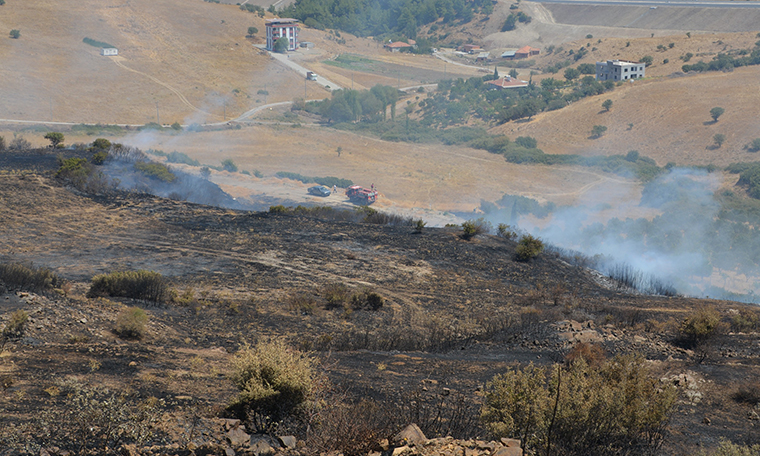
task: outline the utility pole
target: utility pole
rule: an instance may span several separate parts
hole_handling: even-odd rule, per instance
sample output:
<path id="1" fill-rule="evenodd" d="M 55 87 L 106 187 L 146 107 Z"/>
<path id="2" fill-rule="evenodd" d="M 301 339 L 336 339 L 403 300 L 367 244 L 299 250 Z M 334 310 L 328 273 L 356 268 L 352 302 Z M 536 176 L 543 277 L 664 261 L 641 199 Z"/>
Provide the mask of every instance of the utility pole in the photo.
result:
<path id="1" fill-rule="evenodd" d="M 156 101 L 156 105 L 157 121 L 158 125 L 161 125 L 160 121 L 159 110 L 158 104 Z"/>
<path id="2" fill-rule="evenodd" d="M 226 102 L 223 107 L 224 107 L 224 110 L 223 119 L 226 123 Z"/>
<path id="3" fill-rule="evenodd" d="M 267 89 L 267 85 L 265 84 L 264 90 L 265 104 L 267 104 L 267 98 L 268 94 Z"/>
<path id="4" fill-rule="evenodd" d="M 307 97 L 307 87 L 308 79 L 305 79 L 304 82 L 304 101 L 306 101 Z"/>
<path id="5" fill-rule="evenodd" d="M 352 78 L 351 83 L 352 81 L 351 88 L 353 91 L 354 87 L 354 74 L 352 71 Z"/>

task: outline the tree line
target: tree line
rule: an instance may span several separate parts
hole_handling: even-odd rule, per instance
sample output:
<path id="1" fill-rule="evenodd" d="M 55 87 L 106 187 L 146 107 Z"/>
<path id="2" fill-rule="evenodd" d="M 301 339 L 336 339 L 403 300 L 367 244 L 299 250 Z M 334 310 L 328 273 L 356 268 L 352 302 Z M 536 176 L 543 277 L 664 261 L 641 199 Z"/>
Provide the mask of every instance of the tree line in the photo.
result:
<path id="1" fill-rule="evenodd" d="M 284 17 L 291 17 L 301 20 L 305 25 L 322 29 L 326 28 L 342 30 L 360 36 L 380 36 L 399 33 L 410 39 L 416 38 L 418 27 L 435 22 L 441 19 L 447 24 L 458 20 L 464 23 L 471 21 L 475 13 L 490 15 L 493 10 L 493 2 L 489 0 L 424 0 L 420 1 L 406 0 L 299 0 L 284 8 L 279 14 Z"/>

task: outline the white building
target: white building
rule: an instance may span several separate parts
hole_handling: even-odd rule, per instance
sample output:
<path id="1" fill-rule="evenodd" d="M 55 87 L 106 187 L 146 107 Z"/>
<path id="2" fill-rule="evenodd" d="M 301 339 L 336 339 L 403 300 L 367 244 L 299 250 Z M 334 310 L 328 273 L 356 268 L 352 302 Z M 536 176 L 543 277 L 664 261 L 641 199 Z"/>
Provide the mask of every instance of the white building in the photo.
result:
<path id="1" fill-rule="evenodd" d="M 281 18 L 277 19 L 271 19 L 266 21 L 266 49 L 273 52 L 274 46 L 276 40 L 285 37 L 288 41 L 288 51 L 295 51 L 298 47 L 298 20 L 289 18 Z"/>
<path id="2" fill-rule="evenodd" d="M 101 51 L 101 55 L 104 56 L 114 56 L 118 55 L 118 49 L 114 48 L 102 48 Z"/>
<path id="3" fill-rule="evenodd" d="M 645 75 L 645 63 L 623 61 L 619 60 L 608 60 L 605 62 L 596 62 L 596 81 L 620 81 L 643 78 Z"/>

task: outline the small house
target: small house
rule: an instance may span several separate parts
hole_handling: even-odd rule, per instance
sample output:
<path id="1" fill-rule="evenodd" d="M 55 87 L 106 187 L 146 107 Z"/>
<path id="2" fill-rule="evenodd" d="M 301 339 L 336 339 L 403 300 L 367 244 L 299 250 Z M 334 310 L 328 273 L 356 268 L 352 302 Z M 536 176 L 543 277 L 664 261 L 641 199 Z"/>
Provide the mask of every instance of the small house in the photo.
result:
<path id="1" fill-rule="evenodd" d="M 303 41 L 299 43 L 300 48 L 311 49 L 315 47 L 315 44 L 312 42 Z"/>
<path id="2" fill-rule="evenodd" d="M 479 62 L 485 62 L 489 60 L 490 53 L 486 51 L 484 52 L 480 52 L 476 57 L 476 61 Z"/>
<path id="3" fill-rule="evenodd" d="M 492 80 L 486 82 L 491 85 L 490 89 L 507 89 L 527 87 L 529 83 L 509 76 L 505 76 Z"/>
<path id="4" fill-rule="evenodd" d="M 403 42 L 399 41 L 397 42 L 393 42 L 385 45 L 384 47 L 388 50 L 392 52 L 399 52 L 403 49 L 411 48 L 414 47 L 410 44 Z"/>
<path id="5" fill-rule="evenodd" d="M 479 46 L 481 45 L 471 44 L 466 44 L 461 47 L 462 51 L 467 53 L 469 54 L 473 54 L 482 52 L 484 50 Z"/>
<path id="6" fill-rule="evenodd" d="M 102 48 L 101 51 L 101 55 L 104 56 L 114 56 L 118 55 L 118 49 L 116 48 Z"/>
<path id="7" fill-rule="evenodd" d="M 531 47 L 526 45 L 515 52 L 514 59 L 522 59 L 527 58 L 531 56 L 537 55 L 540 53 L 540 49 Z"/>
<path id="8" fill-rule="evenodd" d="M 608 81 L 606 80 L 616 81 L 631 80 L 645 77 L 645 63 L 616 60 L 608 60 L 605 62 L 596 62 L 596 81 Z"/>
<path id="9" fill-rule="evenodd" d="M 514 50 L 509 50 L 511 51 L 506 51 L 501 54 L 501 58 L 505 59 L 512 60 L 515 58 L 516 51 Z"/>

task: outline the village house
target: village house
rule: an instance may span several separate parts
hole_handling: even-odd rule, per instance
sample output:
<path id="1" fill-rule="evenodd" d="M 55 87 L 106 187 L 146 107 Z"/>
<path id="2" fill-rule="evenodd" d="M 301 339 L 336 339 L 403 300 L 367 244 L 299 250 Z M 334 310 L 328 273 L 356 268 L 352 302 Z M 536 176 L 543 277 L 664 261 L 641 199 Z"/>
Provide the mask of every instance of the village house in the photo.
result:
<path id="1" fill-rule="evenodd" d="M 114 48 L 102 48 L 101 51 L 101 55 L 104 56 L 114 56 L 118 55 L 118 49 Z"/>
<path id="2" fill-rule="evenodd" d="M 638 79 L 645 76 L 645 63 L 616 60 L 608 60 L 605 62 L 596 62 L 596 81 L 618 81 Z"/>
<path id="3" fill-rule="evenodd" d="M 275 41 L 281 38 L 286 38 L 288 41 L 288 51 L 295 51 L 298 47 L 298 20 L 289 18 L 279 18 L 277 19 L 270 19 L 266 21 L 266 49 L 270 51 L 274 50 Z"/>
<path id="4" fill-rule="evenodd" d="M 517 79 L 510 76 L 504 76 L 493 80 L 487 81 L 486 83 L 491 85 L 490 89 L 507 89 L 527 87 L 529 84 L 528 82 Z"/>
<path id="5" fill-rule="evenodd" d="M 385 48 L 391 52 L 399 52 L 403 49 L 411 48 L 414 46 L 411 44 L 399 41 L 398 42 L 394 42 L 384 45 L 384 49 Z"/>
<path id="6" fill-rule="evenodd" d="M 472 44 L 466 44 L 460 47 L 456 50 L 470 54 L 472 54 L 479 53 L 484 51 L 481 47 L 480 45 Z"/>
<path id="7" fill-rule="evenodd" d="M 536 48 L 526 45 L 516 51 L 514 55 L 514 59 L 522 59 L 530 57 L 530 56 L 539 55 L 540 49 Z"/>

